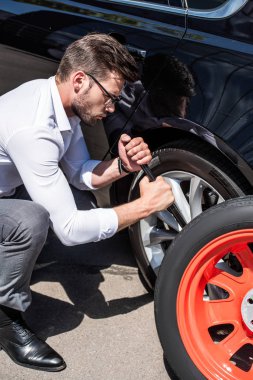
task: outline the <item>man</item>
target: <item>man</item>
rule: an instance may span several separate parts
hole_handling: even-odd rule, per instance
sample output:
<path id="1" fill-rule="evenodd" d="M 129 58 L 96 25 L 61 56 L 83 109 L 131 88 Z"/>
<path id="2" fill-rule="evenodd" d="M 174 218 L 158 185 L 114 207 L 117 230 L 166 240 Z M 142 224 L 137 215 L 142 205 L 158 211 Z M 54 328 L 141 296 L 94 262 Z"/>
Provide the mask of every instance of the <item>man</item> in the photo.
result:
<path id="1" fill-rule="evenodd" d="M 1 119 L 0 124 L 0 215 L 1 238 L 0 253 L 0 345 L 17 364 L 32 368 L 49 371 L 59 371 L 66 367 L 64 360 L 50 347 L 36 336 L 23 321 L 21 313 L 31 304 L 30 279 L 34 265 L 46 239 L 49 223 L 63 244 L 68 245 L 80 244 L 107 238 L 124 228 L 153 213 L 165 209 L 174 201 L 170 186 L 160 177 L 152 184 L 145 177 L 140 184 L 140 198 L 130 203 L 109 209 L 95 208 L 89 192 L 83 192 L 83 196 L 87 201 L 89 210 L 77 210 L 76 204 L 70 186 L 82 190 L 95 189 L 106 185 L 132 172 L 140 170 L 140 165 L 150 163 L 151 155 L 148 147 L 141 138 L 132 139 L 126 134 L 122 135 L 118 144 L 119 158 L 104 162 L 91 160 L 84 141 L 79 124 L 80 120 L 88 124 L 93 124 L 114 110 L 125 81 L 134 81 L 137 77 L 137 69 L 133 59 L 126 49 L 111 37 L 103 34 L 90 34 L 70 45 L 67 49 L 60 63 L 56 76 L 46 80 L 37 80 L 26 83 L 1 97 L 0 102 Z M 17 199 L 21 197 L 25 187 L 32 201 Z"/>

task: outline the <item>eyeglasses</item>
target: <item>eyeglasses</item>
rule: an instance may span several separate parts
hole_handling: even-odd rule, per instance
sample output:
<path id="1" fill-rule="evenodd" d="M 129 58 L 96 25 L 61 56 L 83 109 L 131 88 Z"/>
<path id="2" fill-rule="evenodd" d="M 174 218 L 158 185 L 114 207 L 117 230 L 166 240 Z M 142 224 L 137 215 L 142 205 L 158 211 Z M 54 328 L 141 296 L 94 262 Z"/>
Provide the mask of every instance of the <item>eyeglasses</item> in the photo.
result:
<path id="1" fill-rule="evenodd" d="M 104 94 L 105 96 L 109 98 L 105 103 L 105 107 L 106 106 L 114 105 L 122 99 L 122 96 L 115 96 L 109 93 L 95 77 L 89 73 L 86 73 L 86 75 L 87 75 L 93 79 L 94 81 L 100 88 Z"/>

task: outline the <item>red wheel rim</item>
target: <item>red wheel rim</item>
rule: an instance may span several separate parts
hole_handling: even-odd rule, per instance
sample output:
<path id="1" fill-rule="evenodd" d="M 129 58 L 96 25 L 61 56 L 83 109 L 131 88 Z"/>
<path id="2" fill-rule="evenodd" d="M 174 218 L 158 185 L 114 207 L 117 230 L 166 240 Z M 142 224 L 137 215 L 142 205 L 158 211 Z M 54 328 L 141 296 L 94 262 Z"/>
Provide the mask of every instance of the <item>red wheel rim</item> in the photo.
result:
<path id="1" fill-rule="evenodd" d="M 249 327 L 251 322 L 253 326 L 253 307 L 250 295 L 253 290 L 253 230 L 240 230 L 223 235 L 210 242 L 195 255 L 187 267 L 181 280 L 177 297 L 177 318 L 179 331 L 186 350 L 196 366 L 205 377 L 210 380 L 248 380 L 253 378 L 253 339 L 253 327 Z M 210 292 L 205 289 L 217 289 L 218 286 L 228 298 L 223 299 L 219 297 L 215 299 L 207 297 Z M 222 258 L 229 254 L 233 258 L 238 269 L 228 267 L 232 264 L 225 264 Z M 252 310 L 252 321 L 248 322 L 250 316 Z"/>

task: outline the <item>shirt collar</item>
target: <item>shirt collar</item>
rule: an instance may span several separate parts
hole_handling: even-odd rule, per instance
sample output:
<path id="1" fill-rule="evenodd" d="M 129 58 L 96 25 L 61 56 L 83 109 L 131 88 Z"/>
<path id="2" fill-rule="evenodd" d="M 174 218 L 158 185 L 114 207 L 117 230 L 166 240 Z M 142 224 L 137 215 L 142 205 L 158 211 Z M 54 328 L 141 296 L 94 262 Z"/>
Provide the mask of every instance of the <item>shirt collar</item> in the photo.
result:
<path id="1" fill-rule="evenodd" d="M 80 121 L 79 117 L 75 116 L 68 118 L 64 109 L 60 96 L 55 80 L 55 76 L 54 76 L 50 78 L 50 85 L 51 91 L 54 110 L 55 112 L 56 122 L 58 126 L 60 131 L 65 131 L 70 130 L 80 123 Z"/>

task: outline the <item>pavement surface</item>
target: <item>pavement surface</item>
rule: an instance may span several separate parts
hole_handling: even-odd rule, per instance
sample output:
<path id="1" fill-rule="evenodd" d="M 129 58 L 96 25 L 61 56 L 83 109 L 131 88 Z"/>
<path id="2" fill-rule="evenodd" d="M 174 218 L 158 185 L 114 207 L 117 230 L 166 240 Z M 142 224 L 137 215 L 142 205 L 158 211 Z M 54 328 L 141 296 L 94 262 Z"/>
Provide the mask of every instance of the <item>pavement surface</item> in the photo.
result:
<path id="1" fill-rule="evenodd" d="M 73 247 L 65 247 L 56 239 L 45 246 L 39 258 L 34 271 L 32 281 L 33 302 L 25 315 L 27 322 L 34 331 L 64 357 L 68 367 L 63 371 L 56 373 L 43 372 L 25 368 L 17 365 L 11 361 L 4 351 L 0 351 L 0 380 L 25 379 L 86 380 L 136 380 L 140 379 L 151 380 L 170 380 L 163 357 L 163 353 L 157 335 L 154 318 L 153 297 L 145 288 L 141 282 L 129 242 L 127 231 L 122 231 L 109 240 Z"/>

